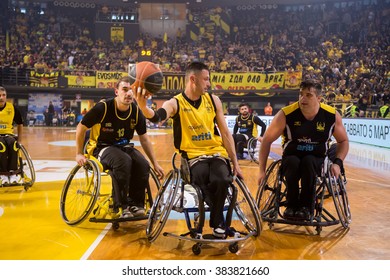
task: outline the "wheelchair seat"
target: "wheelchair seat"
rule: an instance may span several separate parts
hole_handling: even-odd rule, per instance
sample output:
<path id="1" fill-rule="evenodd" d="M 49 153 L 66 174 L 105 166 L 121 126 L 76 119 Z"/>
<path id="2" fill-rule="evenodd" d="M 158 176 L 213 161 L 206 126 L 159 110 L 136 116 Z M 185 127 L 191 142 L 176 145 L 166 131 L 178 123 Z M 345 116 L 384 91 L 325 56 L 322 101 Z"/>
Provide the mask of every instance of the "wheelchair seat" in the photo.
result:
<path id="1" fill-rule="evenodd" d="M 309 219 L 305 220 L 293 219 L 287 219 L 282 214 L 287 204 L 286 197 L 286 187 L 285 180 L 281 173 L 281 159 L 276 160 L 269 165 L 266 171 L 266 176 L 263 184 L 259 186 L 256 196 L 256 202 L 260 211 L 261 218 L 268 223 L 269 227 L 273 228 L 274 224 L 286 224 L 304 226 L 313 226 L 319 235 L 323 227 L 341 224 L 346 230 L 351 222 L 351 214 L 346 189 L 347 180 L 344 171 L 339 178 L 334 178 L 330 173 L 330 166 L 332 163 L 330 159 L 326 157 L 322 168 L 321 175 L 317 177 L 315 196 L 310 214 Z M 333 202 L 327 200 L 327 198 L 331 198 Z"/>
<path id="2" fill-rule="evenodd" d="M 172 164 L 173 168 L 166 177 L 152 207 L 147 226 L 146 232 L 149 242 L 155 241 L 168 221 L 172 210 L 177 213 L 172 215 L 183 214 L 188 231 L 184 233 L 173 232 L 163 232 L 164 236 L 195 242 L 192 248 L 193 253 L 196 255 L 200 254 L 202 245 L 208 243 L 222 243 L 229 244 L 229 250 L 233 253 L 238 252 L 238 242 L 245 240 L 252 236 L 257 237 L 261 231 L 261 225 L 259 213 L 253 198 L 242 180 L 237 178 L 230 184 L 224 210 L 225 215 L 226 235 L 224 239 L 214 239 L 211 234 L 204 233 L 203 228 L 209 211 L 209 207 L 205 201 L 200 187 L 190 183 L 190 172 L 188 160 L 180 156 L 180 164 L 177 163 L 179 155 L 175 153 L 172 158 Z"/>
<path id="3" fill-rule="evenodd" d="M 109 170 L 103 170 L 102 164 L 94 157 L 90 155 L 86 155 L 87 161 L 84 166 L 76 165 L 71 171 L 66 180 L 63 187 L 60 200 L 60 210 L 63 220 L 69 225 L 78 225 L 91 216 L 88 221 L 98 223 L 112 223 L 114 230 L 119 229 L 119 223 L 129 221 L 144 220 L 148 219 L 149 210 L 153 202 L 153 196 L 160 188 L 160 182 L 156 173 L 152 167 L 150 169 L 149 184 L 145 189 L 145 215 L 126 218 L 121 218 L 122 209 L 114 209 L 114 204 L 112 182 L 113 178 L 111 178 Z"/>
<path id="4" fill-rule="evenodd" d="M 8 176 L 15 175 L 19 176 L 19 181 L 15 183 L 3 184 L 3 182 L 0 182 L 0 187 L 17 187 L 22 186 L 26 191 L 33 186 L 34 182 L 35 184 L 36 176 L 34 166 L 31 158 L 27 150 L 21 143 L 17 142 L 18 148 L 19 146 L 18 153 L 18 163 L 17 170 L 10 172 L 11 171 L 4 172 L 0 172 L 0 175 Z M 17 141 L 17 136 L 13 135 L 0 135 L 0 137 L 14 137 Z"/>

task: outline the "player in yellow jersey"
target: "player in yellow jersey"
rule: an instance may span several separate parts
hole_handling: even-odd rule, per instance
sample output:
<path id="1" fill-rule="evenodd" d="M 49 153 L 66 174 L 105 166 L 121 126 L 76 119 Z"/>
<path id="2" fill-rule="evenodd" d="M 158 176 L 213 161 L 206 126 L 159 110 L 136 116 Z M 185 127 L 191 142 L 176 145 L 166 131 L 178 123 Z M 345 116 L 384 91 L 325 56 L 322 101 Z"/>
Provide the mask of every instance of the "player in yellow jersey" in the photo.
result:
<path id="1" fill-rule="evenodd" d="M 233 175 L 243 177 L 236 156 L 234 142 L 226 123 L 223 112 L 222 102 L 218 97 L 207 92 L 210 86 L 210 73 L 206 64 L 199 62 L 192 62 L 187 66 L 185 80 L 185 90 L 164 103 L 156 112 L 146 106 L 146 101 L 150 94 L 146 90 L 138 89 L 136 99 L 140 108 L 148 119 L 155 123 L 171 118 L 173 119 L 174 144 L 176 151 L 189 161 L 191 173 L 191 182 L 201 188 L 207 203 L 210 207 L 210 226 L 213 230 L 213 236 L 220 238 L 225 237 L 226 224 L 223 214 L 223 210 L 229 184 L 232 180 L 230 168 L 226 160 L 230 159 L 233 166 Z"/>
<path id="2" fill-rule="evenodd" d="M 315 196 L 315 182 L 327 153 L 332 135 L 334 136 L 337 142 L 336 155 L 331 168 L 331 172 L 337 179 L 343 166 L 343 161 L 348 153 L 349 145 L 348 138 L 339 113 L 332 107 L 320 102 L 322 95 L 322 88 L 320 84 L 310 80 L 302 81 L 300 88 L 299 101 L 285 107 L 278 112 L 265 133 L 263 137 L 259 155 L 259 164 L 260 168 L 259 177 L 259 184 L 262 184 L 266 174 L 266 166 L 271 144 L 281 135 L 283 152 L 281 169 L 286 180 L 287 194 L 287 207 L 284 213 L 285 219 L 301 219 L 306 220 L 309 218 L 312 204 Z"/>
<path id="3" fill-rule="evenodd" d="M 22 179 L 13 172 L 18 170 L 18 154 L 19 147 L 16 140 L 21 141 L 22 137 L 23 119 L 19 110 L 11 103 L 6 101 L 7 97 L 7 93 L 5 87 L 0 87 L 0 181 L 1 179 L 0 185 L 5 185 L 17 183 Z M 14 135 L 14 122 L 17 126 L 17 139 Z"/>

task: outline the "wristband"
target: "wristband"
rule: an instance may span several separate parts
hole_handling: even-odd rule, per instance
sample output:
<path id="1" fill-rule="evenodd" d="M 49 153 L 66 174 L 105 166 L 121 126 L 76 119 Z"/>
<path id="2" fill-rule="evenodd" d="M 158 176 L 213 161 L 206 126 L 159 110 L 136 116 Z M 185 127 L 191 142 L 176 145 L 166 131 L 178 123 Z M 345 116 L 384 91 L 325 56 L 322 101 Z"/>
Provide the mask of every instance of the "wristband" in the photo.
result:
<path id="1" fill-rule="evenodd" d="M 167 117 L 167 113 L 165 109 L 164 108 L 160 108 L 153 113 L 155 113 L 153 117 L 152 118 L 148 118 L 151 122 L 156 123 L 162 121 L 160 120 L 165 120 Z"/>
<path id="2" fill-rule="evenodd" d="M 342 170 L 343 168 L 343 162 L 340 158 L 336 158 L 333 160 L 333 164 L 337 164 Z"/>
<path id="3" fill-rule="evenodd" d="M 151 118 L 149 118 L 147 119 L 153 123 L 156 123 L 160 121 L 160 117 L 159 116 L 156 112 L 155 110 L 153 117 Z"/>

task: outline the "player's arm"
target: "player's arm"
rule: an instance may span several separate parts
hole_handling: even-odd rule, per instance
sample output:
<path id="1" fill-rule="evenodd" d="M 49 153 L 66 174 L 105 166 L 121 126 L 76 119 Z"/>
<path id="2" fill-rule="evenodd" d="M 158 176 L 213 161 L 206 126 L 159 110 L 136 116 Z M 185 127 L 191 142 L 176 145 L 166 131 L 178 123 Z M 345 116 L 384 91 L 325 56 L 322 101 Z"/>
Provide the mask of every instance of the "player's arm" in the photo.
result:
<path id="1" fill-rule="evenodd" d="M 164 102 L 161 108 L 160 108 L 155 111 L 147 106 L 147 100 L 151 95 L 144 89 L 138 88 L 137 93 L 136 91 L 135 97 L 138 106 L 147 119 L 154 123 L 158 123 L 166 120 L 174 115 L 177 111 L 177 102 L 175 98 L 171 98 L 170 100 Z"/>
<path id="2" fill-rule="evenodd" d="M 260 137 L 263 137 L 266 130 L 266 124 L 257 116 L 255 116 L 254 119 L 254 123 L 262 128 L 261 129 Z"/>
<path id="3" fill-rule="evenodd" d="M 261 185 L 265 177 L 265 172 L 268 158 L 270 151 L 271 144 L 280 137 L 286 125 L 286 118 L 284 113 L 281 109 L 275 116 L 272 121 L 270 125 L 263 136 L 262 143 L 260 147 L 259 156 L 259 178 L 258 183 Z"/>
<path id="4" fill-rule="evenodd" d="M 225 117 L 223 113 L 223 110 L 222 103 L 219 98 L 219 97 L 212 95 L 213 100 L 216 107 L 216 119 L 219 131 L 220 131 L 223 143 L 224 146 L 233 165 L 233 171 L 234 175 L 236 175 L 241 178 L 243 178 L 243 175 L 239 166 L 236 154 L 234 142 L 232 135 L 230 132 L 226 123 Z"/>
<path id="5" fill-rule="evenodd" d="M 334 176 L 338 177 L 340 173 L 340 170 L 344 169 L 343 168 L 343 162 L 346 157 L 349 150 L 349 141 L 344 125 L 343 127 L 342 119 L 341 115 L 336 111 L 336 117 L 335 128 L 333 134 L 333 135 L 337 142 L 336 154 L 336 158 L 334 161 L 335 164 L 332 165 L 331 172 Z"/>
<path id="6" fill-rule="evenodd" d="M 76 162 L 81 166 L 85 164 L 86 162 L 86 157 L 85 159 L 83 148 L 84 150 L 84 144 L 86 132 L 88 129 L 87 127 L 80 122 L 79 123 L 76 128 Z"/>

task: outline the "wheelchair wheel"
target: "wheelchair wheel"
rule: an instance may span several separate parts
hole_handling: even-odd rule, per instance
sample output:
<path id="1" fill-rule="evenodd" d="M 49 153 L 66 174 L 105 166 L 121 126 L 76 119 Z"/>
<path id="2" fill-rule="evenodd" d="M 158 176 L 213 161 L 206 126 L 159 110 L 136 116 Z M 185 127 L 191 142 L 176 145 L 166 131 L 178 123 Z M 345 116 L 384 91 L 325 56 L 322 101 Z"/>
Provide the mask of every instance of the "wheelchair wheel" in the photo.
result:
<path id="1" fill-rule="evenodd" d="M 100 192 L 101 179 L 100 170 L 96 162 L 87 159 L 87 163 L 83 166 L 76 165 L 69 174 L 66 180 L 61 194 L 60 203 L 60 210 L 63 220 L 70 225 L 76 225 L 84 221 L 90 214 L 95 204 Z"/>
<path id="2" fill-rule="evenodd" d="M 21 176 L 23 180 L 23 185 L 25 189 L 26 190 L 32 186 L 35 182 L 36 178 L 35 170 L 30 156 L 27 151 L 23 145 L 19 143 L 20 150 L 19 151 L 19 165 L 21 172 Z"/>
<path id="3" fill-rule="evenodd" d="M 257 206 L 247 187 L 241 179 L 236 178 L 235 183 L 237 186 L 237 196 L 235 205 L 234 209 L 239 219 L 244 226 L 250 233 L 255 233 L 252 235 L 256 236 L 260 235 L 261 231 L 261 220 Z"/>
<path id="4" fill-rule="evenodd" d="M 145 199 L 146 203 L 145 204 L 147 212 L 152 206 L 153 204 L 153 197 L 155 197 L 161 187 L 161 184 L 156 172 L 153 168 L 150 168 L 149 182 L 149 186 L 146 189 L 146 194 Z"/>
<path id="5" fill-rule="evenodd" d="M 164 227 L 174 203 L 178 190 L 180 186 L 180 173 L 178 169 L 173 169 L 168 173 L 167 177 L 162 185 L 152 206 L 147 225 L 146 232 L 149 241 L 152 242 L 158 237 Z"/>
<path id="6" fill-rule="evenodd" d="M 340 222 L 344 228 L 348 228 L 350 223 L 351 223 L 351 215 L 349 203 L 345 186 L 345 181 L 343 177 L 341 176 L 336 180 L 330 176 L 330 173 L 328 179 L 330 190 L 329 188 L 329 192 L 332 196 L 334 202 L 335 208 L 339 218 Z"/>
<path id="7" fill-rule="evenodd" d="M 263 184 L 259 188 L 256 195 L 256 202 L 259 209 L 261 218 L 263 218 L 269 214 L 276 215 L 278 210 L 276 208 L 277 198 L 277 194 L 281 192 L 280 181 L 280 175 L 281 159 L 271 163 L 271 165 L 267 168 L 266 172 L 266 176 Z"/>
<path id="8" fill-rule="evenodd" d="M 258 156 L 259 148 L 257 147 L 258 143 L 257 139 L 254 137 L 252 137 L 252 138 L 248 140 L 247 147 L 247 151 L 249 156 L 251 160 L 257 164 L 259 163 L 258 160 Z"/>

